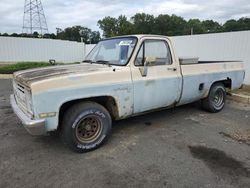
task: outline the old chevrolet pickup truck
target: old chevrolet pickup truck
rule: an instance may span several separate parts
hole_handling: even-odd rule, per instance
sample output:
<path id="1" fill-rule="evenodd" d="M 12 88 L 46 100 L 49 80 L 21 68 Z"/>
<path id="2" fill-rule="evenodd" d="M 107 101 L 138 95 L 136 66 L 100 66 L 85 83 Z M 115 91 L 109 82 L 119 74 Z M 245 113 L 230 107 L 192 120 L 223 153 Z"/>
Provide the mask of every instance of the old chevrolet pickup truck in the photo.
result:
<path id="1" fill-rule="evenodd" d="M 210 112 L 218 112 L 222 110 L 225 104 L 226 90 L 233 90 L 241 87 L 245 74 L 242 62 L 232 61 L 225 62 L 199 61 L 195 58 L 178 58 L 172 43 L 168 37 L 151 35 L 134 35 L 107 39 L 99 42 L 81 64 L 73 65 L 55 66 L 47 68 L 34 69 L 16 72 L 13 77 L 13 85 L 14 95 L 11 95 L 11 104 L 14 111 L 30 134 L 35 135 L 45 135 L 53 131 L 58 131 L 64 143 L 75 152 L 83 152 L 95 149 L 106 141 L 111 132 L 112 120 L 118 120 L 159 109 L 174 107 L 200 100 L 203 108 Z"/>

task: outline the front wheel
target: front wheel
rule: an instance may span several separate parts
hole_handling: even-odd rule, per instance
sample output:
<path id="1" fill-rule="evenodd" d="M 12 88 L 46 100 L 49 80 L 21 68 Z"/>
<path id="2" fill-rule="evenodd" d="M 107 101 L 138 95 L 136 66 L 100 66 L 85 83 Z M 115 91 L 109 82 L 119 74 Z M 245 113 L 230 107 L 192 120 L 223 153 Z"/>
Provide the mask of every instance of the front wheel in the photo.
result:
<path id="1" fill-rule="evenodd" d="M 220 111 L 224 108 L 226 99 L 226 90 L 223 84 L 221 83 L 215 83 L 217 84 L 213 84 L 211 87 L 208 95 L 207 98 L 203 99 L 202 102 L 202 107 L 206 110 L 210 112 L 215 113 Z"/>
<path id="2" fill-rule="evenodd" d="M 62 123 L 61 135 L 62 141 L 74 151 L 81 153 L 89 151 L 98 148 L 107 138 L 110 135 L 112 124 L 111 118 L 109 112 L 102 106 L 97 103 L 93 102 L 82 102 L 71 107 L 64 115 Z"/>

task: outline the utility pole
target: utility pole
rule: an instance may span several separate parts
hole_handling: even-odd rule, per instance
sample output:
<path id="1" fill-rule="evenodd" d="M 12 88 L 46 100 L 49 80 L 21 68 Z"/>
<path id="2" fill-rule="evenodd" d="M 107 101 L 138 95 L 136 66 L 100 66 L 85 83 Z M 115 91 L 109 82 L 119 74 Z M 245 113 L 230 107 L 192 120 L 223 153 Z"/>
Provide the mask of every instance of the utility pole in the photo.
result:
<path id="1" fill-rule="evenodd" d="M 44 12 L 41 0 L 25 0 L 24 9 L 23 22 L 22 33 L 27 33 L 25 34 L 33 35 L 33 34 L 35 31 L 39 33 L 41 36 L 48 32 L 48 28 L 45 15 Z"/>

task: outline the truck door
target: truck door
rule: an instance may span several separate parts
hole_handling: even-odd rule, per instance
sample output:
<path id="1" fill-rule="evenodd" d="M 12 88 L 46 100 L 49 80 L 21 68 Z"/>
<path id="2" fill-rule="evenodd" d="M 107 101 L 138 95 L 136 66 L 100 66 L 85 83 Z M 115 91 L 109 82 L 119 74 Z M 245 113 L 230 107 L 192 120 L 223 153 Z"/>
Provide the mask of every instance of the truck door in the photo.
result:
<path id="1" fill-rule="evenodd" d="M 131 67 L 132 78 L 134 90 L 134 113 L 138 113 L 150 110 L 169 106 L 174 105 L 176 101 L 180 98 L 181 92 L 181 77 L 179 65 L 176 64 L 171 55 L 171 51 L 167 40 L 163 39 L 161 40 L 149 39 L 145 39 L 141 44 L 138 52 L 135 58 L 134 63 Z M 153 62 L 145 67 L 144 64 L 147 59 L 154 59 Z M 141 74 L 143 69 L 146 73 L 146 75 Z"/>

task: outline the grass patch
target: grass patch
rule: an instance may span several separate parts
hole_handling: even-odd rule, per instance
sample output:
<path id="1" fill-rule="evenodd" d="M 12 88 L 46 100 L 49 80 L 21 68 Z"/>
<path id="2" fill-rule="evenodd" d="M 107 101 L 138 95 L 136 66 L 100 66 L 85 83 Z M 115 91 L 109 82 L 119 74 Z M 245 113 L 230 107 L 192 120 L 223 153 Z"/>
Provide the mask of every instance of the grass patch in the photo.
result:
<path id="1" fill-rule="evenodd" d="M 5 65 L 0 67 L 0 74 L 12 74 L 12 73 L 20 70 L 24 70 L 34 68 L 44 67 L 51 66 L 51 64 L 44 62 L 20 62 L 20 63 Z"/>
<path id="2" fill-rule="evenodd" d="M 0 74 L 13 74 L 13 72 L 34 68 L 38 68 L 52 66 L 54 66 L 49 63 L 45 62 L 21 62 L 19 63 L 6 65 L 0 66 Z M 55 65 L 66 65 L 68 64 L 58 63 Z M 72 64 L 77 64 L 75 63 L 69 63 Z"/>

